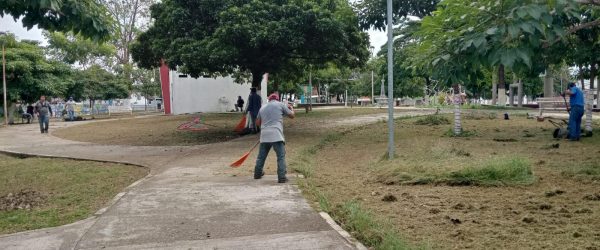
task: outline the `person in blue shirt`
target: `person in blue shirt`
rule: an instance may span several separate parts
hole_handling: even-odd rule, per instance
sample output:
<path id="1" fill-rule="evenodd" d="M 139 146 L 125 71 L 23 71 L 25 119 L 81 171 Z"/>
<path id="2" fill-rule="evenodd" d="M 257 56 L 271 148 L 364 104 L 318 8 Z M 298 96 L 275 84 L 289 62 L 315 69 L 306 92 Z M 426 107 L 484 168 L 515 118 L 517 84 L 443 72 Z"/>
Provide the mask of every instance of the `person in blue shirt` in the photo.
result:
<path id="1" fill-rule="evenodd" d="M 251 133 L 255 134 L 259 132 L 259 128 L 256 123 L 256 119 L 260 110 L 262 106 L 262 99 L 257 93 L 257 89 L 253 87 L 252 89 L 251 87 L 251 93 L 248 98 L 248 104 L 245 111 L 246 114 L 250 113 L 250 118 L 251 118 L 246 129 L 248 131 Z"/>
<path id="2" fill-rule="evenodd" d="M 568 126 L 569 132 L 569 136 L 568 138 L 572 141 L 576 141 L 580 140 L 581 132 L 581 124 L 582 118 L 584 114 L 584 95 L 582 91 L 577 87 L 575 83 L 569 83 L 568 88 L 565 92 L 565 95 L 568 95 L 570 98 L 570 105 L 566 108 L 569 112 L 569 121 Z"/>

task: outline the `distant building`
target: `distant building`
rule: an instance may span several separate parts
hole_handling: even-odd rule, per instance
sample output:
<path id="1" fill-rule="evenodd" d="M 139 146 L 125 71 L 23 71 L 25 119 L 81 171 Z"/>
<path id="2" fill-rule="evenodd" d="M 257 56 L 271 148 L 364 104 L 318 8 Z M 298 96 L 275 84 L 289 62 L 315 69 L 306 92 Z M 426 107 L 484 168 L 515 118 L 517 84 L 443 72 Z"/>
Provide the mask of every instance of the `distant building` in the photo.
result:
<path id="1" fill-rule="evenodd" d="M 215 78 L 205 77 L 193 78 L 188 75 L 179 73 L 171 70 L 164 64 L 160 69 L 161 86 L 163 99 L 164 110 L 165 114 L 180 114 L 204 112 L 206 113 L 223 112 L 227 112 L 235 109 L 234 105 L 237 101 L 238 96 L 241 96 L 247 104 L 247 99 L 250 93 L 251 83 L 239 84 L 234 82 L 233 77 L 221 77 Z M 259 93 L 263 98 L 263 103 L 266 103 L 268 74 L 264 74 L 261 86 L 261 93 Z"/>

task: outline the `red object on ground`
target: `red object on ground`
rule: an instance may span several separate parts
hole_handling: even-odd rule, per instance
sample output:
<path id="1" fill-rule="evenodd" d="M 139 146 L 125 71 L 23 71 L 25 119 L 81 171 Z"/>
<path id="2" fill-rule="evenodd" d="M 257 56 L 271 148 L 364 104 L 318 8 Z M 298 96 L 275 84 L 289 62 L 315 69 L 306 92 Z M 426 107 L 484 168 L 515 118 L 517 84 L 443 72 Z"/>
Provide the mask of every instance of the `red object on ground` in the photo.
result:
<path id="1" fill-rule="evenodd" d="M 243 115 L 242 119 L 240 121 L 234 129 L 234 132 L 239 133 L 241 133 L 245 127 L 247 121 L 246 116 L 247 115 Z"/>
<path id="2" fill-rule="evenodd" d="M 208 127 L 204 124 L 201 121 L 200 117 L 195 117 L 191 122 L 187 122 L 180 125 L 177 129 L 179 130 L 198 131 L 203 131 L 208 130 Z"/>
<path id="3" fill-rule="evenodd" d="M 231 164 L 230 163 L 230 167 L 236 168 L 241 166 L 246 160 L 254 149 L 260 144 L 260 141 L 259 141 L 246 153 L 239 159 Z"/>

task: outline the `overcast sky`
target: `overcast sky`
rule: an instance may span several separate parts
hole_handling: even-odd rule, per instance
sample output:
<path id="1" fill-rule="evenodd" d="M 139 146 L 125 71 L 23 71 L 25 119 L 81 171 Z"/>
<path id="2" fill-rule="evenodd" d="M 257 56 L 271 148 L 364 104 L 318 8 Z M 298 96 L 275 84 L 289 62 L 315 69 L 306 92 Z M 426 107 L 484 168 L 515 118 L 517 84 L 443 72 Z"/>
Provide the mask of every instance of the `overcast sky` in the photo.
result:
<path id="1" fill-rule="evenodd" d="M 42 35 L 42 31 L 36 27 L 35 27 L 30 30 L 25 29 L 19 19 L 16 23 L 11 16 L 6 15 L 0 19 L 0 31 L 7 31 L 15 34 L 18 39 L 22 39 L 35 40 L 42 42 L 42 46 L 47 44 Z M 375 47 L 375 54 L 379 51 L 382 45 L 384 45 L 387 39 L 385 32 L 371 30 L 369 31 L 371 46 Z"/>

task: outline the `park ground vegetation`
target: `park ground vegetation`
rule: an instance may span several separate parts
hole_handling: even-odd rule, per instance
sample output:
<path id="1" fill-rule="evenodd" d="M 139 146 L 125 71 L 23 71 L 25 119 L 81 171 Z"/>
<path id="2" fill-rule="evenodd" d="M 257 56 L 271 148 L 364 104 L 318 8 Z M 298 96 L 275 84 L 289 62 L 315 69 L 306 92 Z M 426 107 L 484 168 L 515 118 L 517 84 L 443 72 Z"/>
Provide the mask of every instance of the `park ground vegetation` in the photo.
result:
<path id="1" fill-rule="evenodd" d="M 126 187 L 146 175 L 148 170 L 139 166 L 61 159 L 40 158 L 36 157 L 22 158 L 0 154 L 0 234 L 4 234 L 49 227 L 54 227 L 71 223 L 87 218 L 103 207 L 107 206 L 109 201 Z"/>

